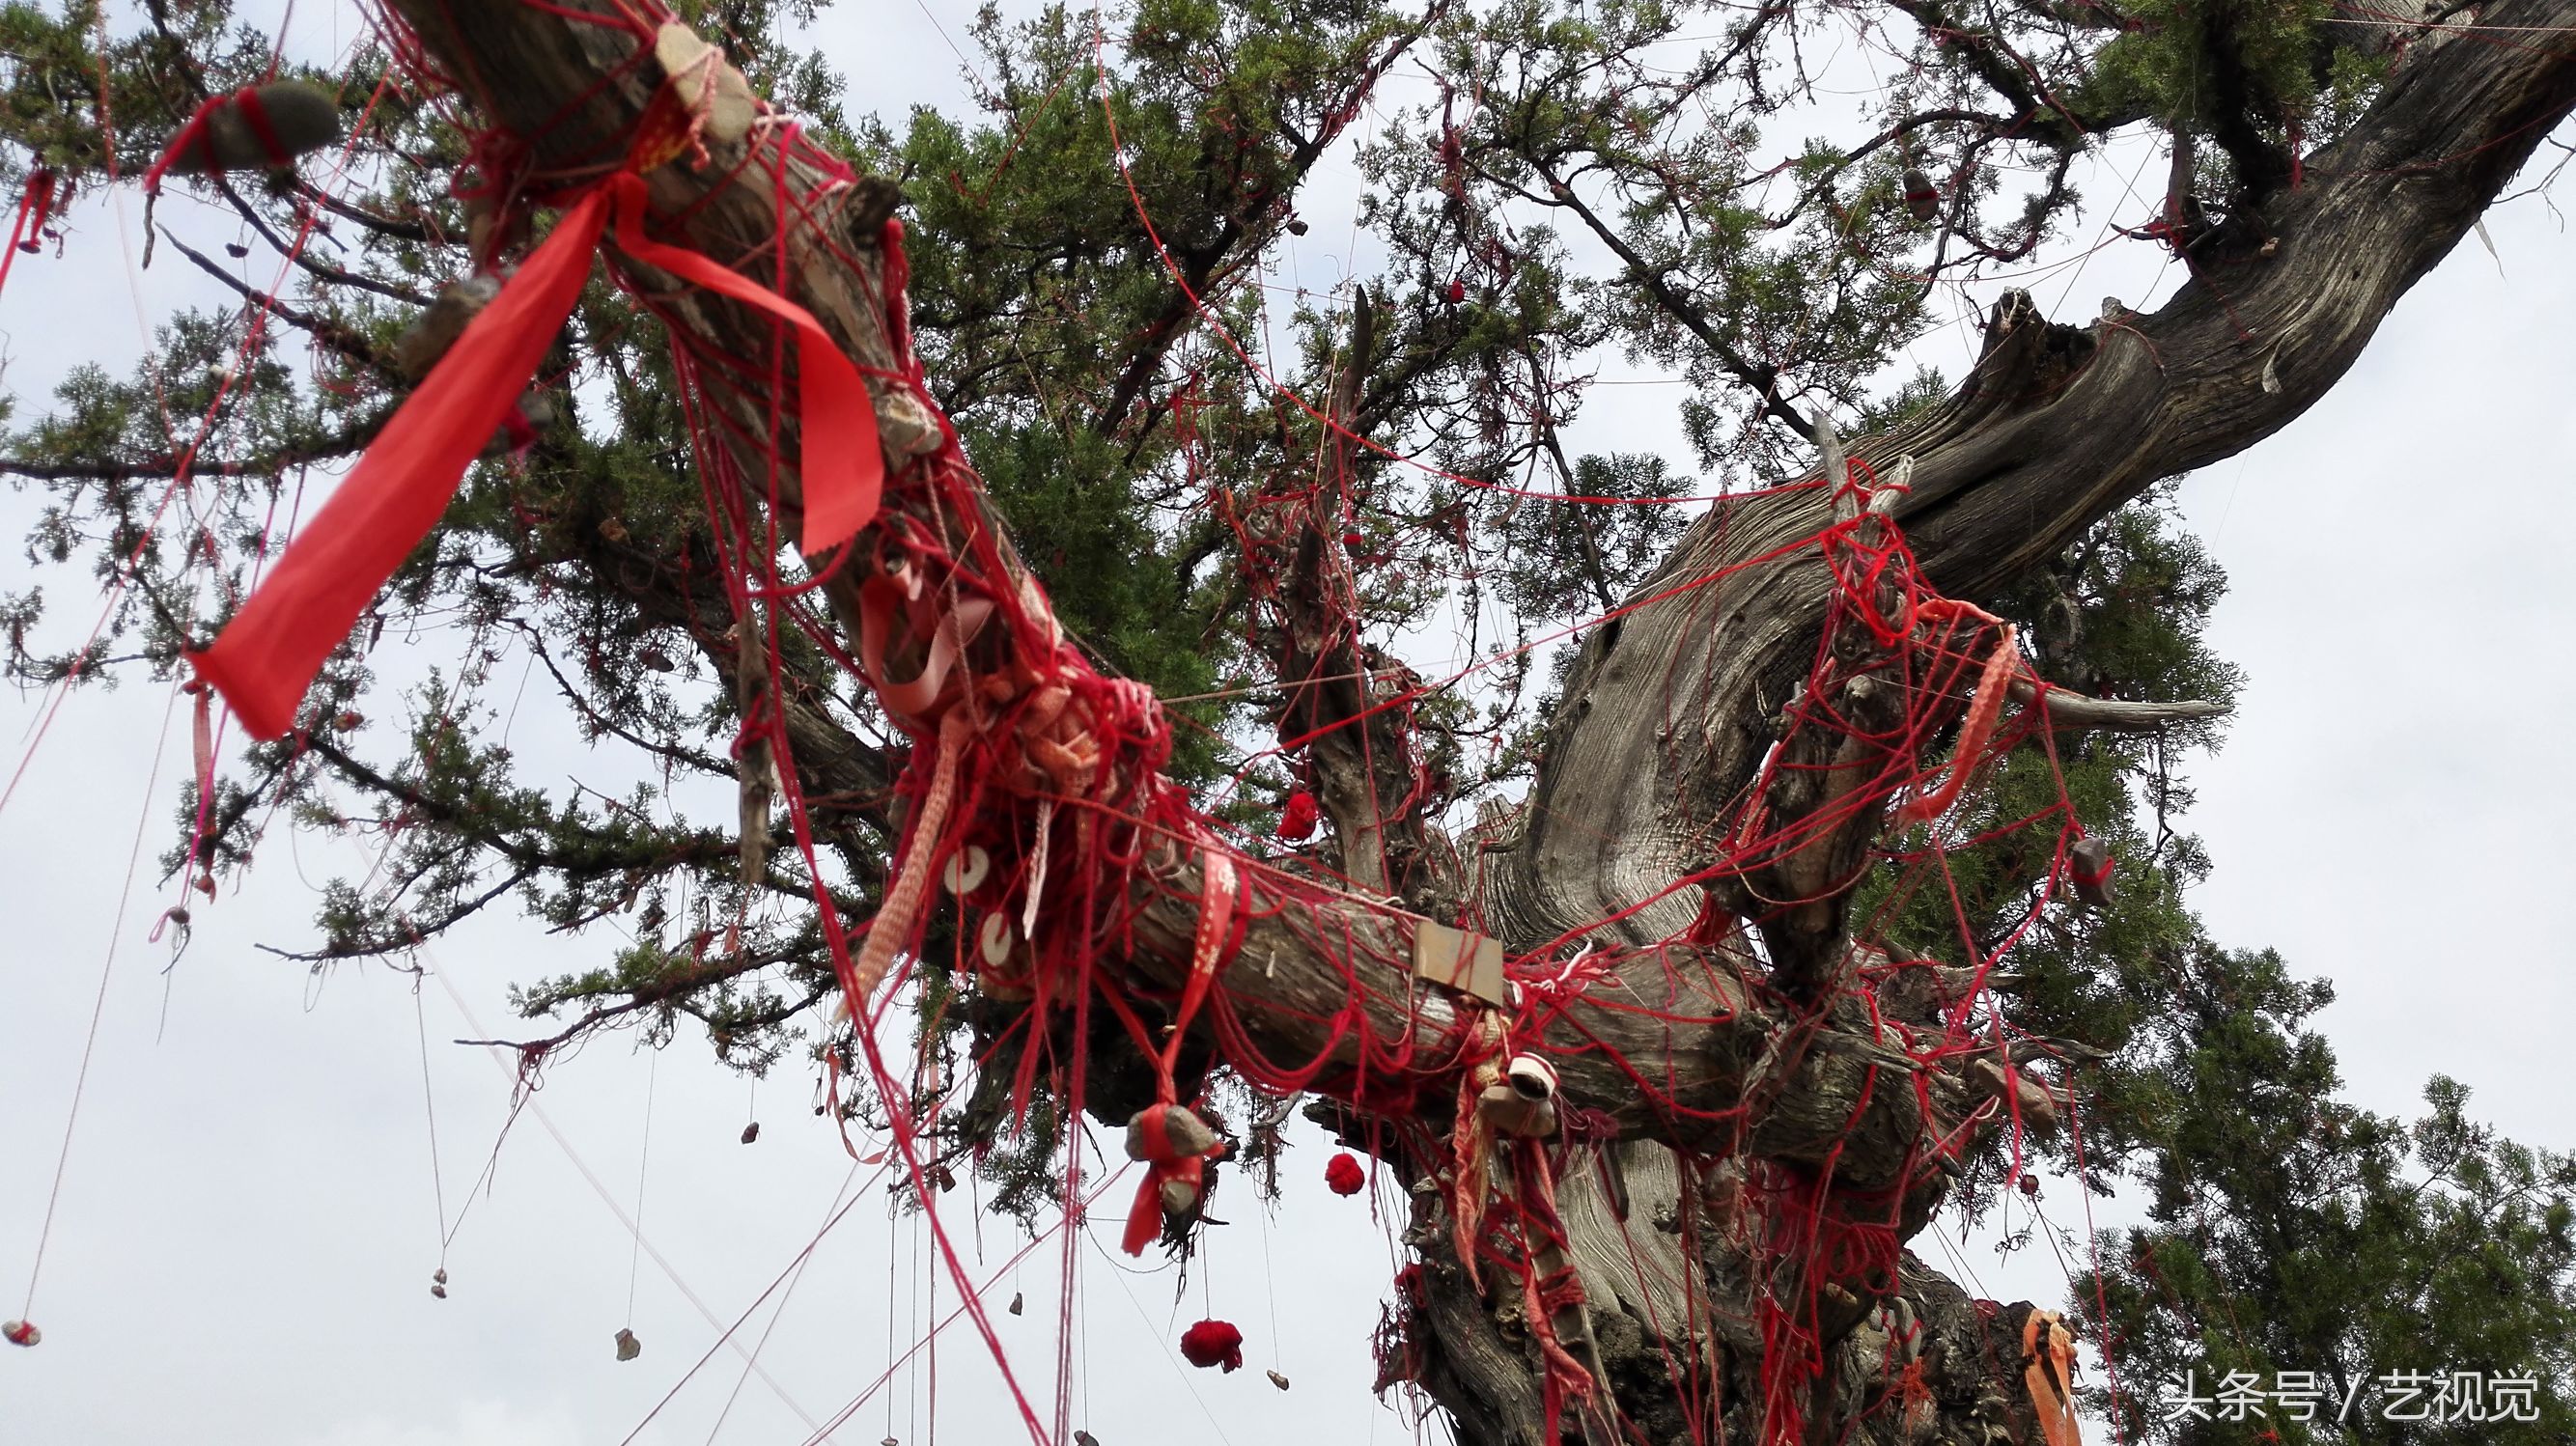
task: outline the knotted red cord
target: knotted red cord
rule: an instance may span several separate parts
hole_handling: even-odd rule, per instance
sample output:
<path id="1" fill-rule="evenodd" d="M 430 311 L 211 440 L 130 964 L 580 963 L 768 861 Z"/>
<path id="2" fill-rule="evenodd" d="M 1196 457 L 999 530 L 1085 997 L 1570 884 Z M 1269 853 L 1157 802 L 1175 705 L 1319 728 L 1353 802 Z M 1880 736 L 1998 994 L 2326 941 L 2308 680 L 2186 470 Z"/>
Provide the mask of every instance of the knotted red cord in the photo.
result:
<path id="1" fill-rule="evenodd" d="M 199 674 L 220 691 L 254 737 L 277 738 L 288 732 L 302 694 L 369 602 L 439 519 L 471 462 L 511 411 L 577 300 L 602 233 L 613 216 L 619 250 L 643 263 L 769 313 L 798 330 L 805 513 L 802 545 L 810 554 L 847 540 L 875 516 L 884 475 L 877 428 L 865 382 L 810 313 L 696 252 L 647 239 L 640 231 L 648 196 L 641 176 L 621 171 L 581 197 L 431 372 L 213 645 L 191 657 Z"/>

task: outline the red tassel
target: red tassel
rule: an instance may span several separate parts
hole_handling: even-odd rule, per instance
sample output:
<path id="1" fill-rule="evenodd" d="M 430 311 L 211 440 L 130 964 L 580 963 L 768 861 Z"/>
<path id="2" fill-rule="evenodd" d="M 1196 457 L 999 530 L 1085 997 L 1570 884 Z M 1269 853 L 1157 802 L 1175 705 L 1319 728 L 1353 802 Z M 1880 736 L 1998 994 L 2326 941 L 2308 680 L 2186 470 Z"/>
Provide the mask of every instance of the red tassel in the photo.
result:
<path id="1" fill-rule="evenodd" d="M 1348 1196 L 1359 1193 L 1366 1185 L 1366 1173 L 1355 1156 L 1347 1151 L 1335 1154 L 1328 1164 L 1325 1175 L 1328 1188 L 1337 1195 Z"/>
<path id="2" fill-rule="evenodd" d="M 1195 1323 L 1180 1338 L 1180 1349 L 1184 1357 L 1195 1366 L 1206 1368 L 1221 1365 L 1226 1372 L 1237 1370 L 1244 1364 L 1241 1350 L 1242 1338 L 1240 1331 L 1230 1323 L 1209 1319 Z"/>
<path id="3" fill-rule="evenodd" d="M 1291 794 L 1284 805 L 1276 831 L 1277 837 L 1287 842 L 1301 842 L 1314 835 L 1319 819 L 1319 807 L 1316 799 L 1310 790 L 1298 789 Z"/>

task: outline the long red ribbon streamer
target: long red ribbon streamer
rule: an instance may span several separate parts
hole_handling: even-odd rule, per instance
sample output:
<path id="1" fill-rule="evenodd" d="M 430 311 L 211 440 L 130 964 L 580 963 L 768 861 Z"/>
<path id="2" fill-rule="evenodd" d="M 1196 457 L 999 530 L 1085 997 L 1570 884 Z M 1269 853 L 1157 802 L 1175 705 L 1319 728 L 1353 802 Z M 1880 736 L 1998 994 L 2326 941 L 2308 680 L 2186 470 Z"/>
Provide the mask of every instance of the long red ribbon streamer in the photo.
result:
<path id="1" fill-rule="evenodd" d="M 191 656 L 198 675 L 218 690 L 255 738 L 283 737 L 310 682 L 370 601 L 437 522 L 470 464 L 511 410 L 577 300 L 604 229 L 614 216 L 619 247 L 633 258 L 778 317 L 798 330 L 805 511 L 802 545 L 810 554 L 847 540 L 875 516 L 882 488 L 883 466 L 873 409 L 862 377 L 809 313 L 696 252 L 648 240 L 640 232 L 647 194 L 641 177 L 621 172 L 575 205 L 442 359 L 211 647 Z"/>
<path id="2" fill-rule="evenodd" d="M 798 340 L 799 417 L 802 430 L 800 465 L 804 511 L 800 548 L 810 556 L 849 539 L 876 516 L 885 473 L 874 407 L 859 372 L 807 310 L 695 251 L 650 240 L 640 231 L 647 193 L 640 177 L 622 172 L 609 183 L 617 209 L 617 247 L 630 257 L 729 298 L 767 312 L 796 329 Z"/>

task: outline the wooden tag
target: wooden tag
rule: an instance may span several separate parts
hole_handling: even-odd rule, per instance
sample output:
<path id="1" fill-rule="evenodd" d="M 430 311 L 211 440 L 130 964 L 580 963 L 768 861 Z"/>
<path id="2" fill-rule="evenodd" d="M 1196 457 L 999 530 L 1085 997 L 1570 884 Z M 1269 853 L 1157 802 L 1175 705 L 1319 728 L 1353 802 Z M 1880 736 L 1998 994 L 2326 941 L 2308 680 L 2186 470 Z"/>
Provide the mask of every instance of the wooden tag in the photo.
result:
<path id="1" fill-rule="evenodd" d="M 1462 991 L 1498 1007 L 1508 1004 L 1501 945 L 1495 938 L 1423 920 L 1417 927 L 1412 947 L 1415 977 Z"/>

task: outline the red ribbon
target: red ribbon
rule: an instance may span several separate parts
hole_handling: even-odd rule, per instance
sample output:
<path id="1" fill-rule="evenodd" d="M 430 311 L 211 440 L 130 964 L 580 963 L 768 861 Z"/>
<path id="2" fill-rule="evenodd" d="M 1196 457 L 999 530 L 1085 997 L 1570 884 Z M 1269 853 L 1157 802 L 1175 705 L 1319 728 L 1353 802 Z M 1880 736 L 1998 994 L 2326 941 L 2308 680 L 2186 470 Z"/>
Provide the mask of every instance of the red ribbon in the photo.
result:
<path id="1" fill-rule="evenodd" d="M 387 579 L 437 523 L 470 464 L 510 413 L 578 298 L 603 232 L 613 216 L 619 248 L 635 259 L 774 315 L 798 330 L 805 514 L 802 546 L 809 554 L 845 541 L 874 517 L 882 490 L 883 466 L 872 404 L 861 376 L 809 313 L 696 252 L 646 239 L 640 231 L 647 193 L 641 177 L 622 172 L 581 198 L 465 332 L 402 408 L 212 646 L 191 656 L 198 674 L 221 693 L 255 738 L 283 737 L 316 673 Z"/>
<path id="2" fill-rule="evenodd" d="M 34 252 L 40 249 L 38 238 L 49 216 L 57 178 L 50 169 L 38 168 L 29 174 L 17 208 L 16 217 L 5 251 L 0 251 L 0 288 L 4 288 L 16 254 L 21 251 Z"/>
<path id="3" fill-rule="evenodd" d="M 810 556 L 850 539 L 876 516 L 885 474 L 874 408 L 859 372 L 810 312 L 697 252 L 644 238 L 639 225 L 645 210 L 645 187 L 640 177 L 623 172 L 608 182 L 617 208 L 617 244 L 628 256 L 739 302 L 765 311 L 794 328 L 798 335 L 799 419 L 803 430 L 800 463 L 804 511 L 800 548 Z"/>

